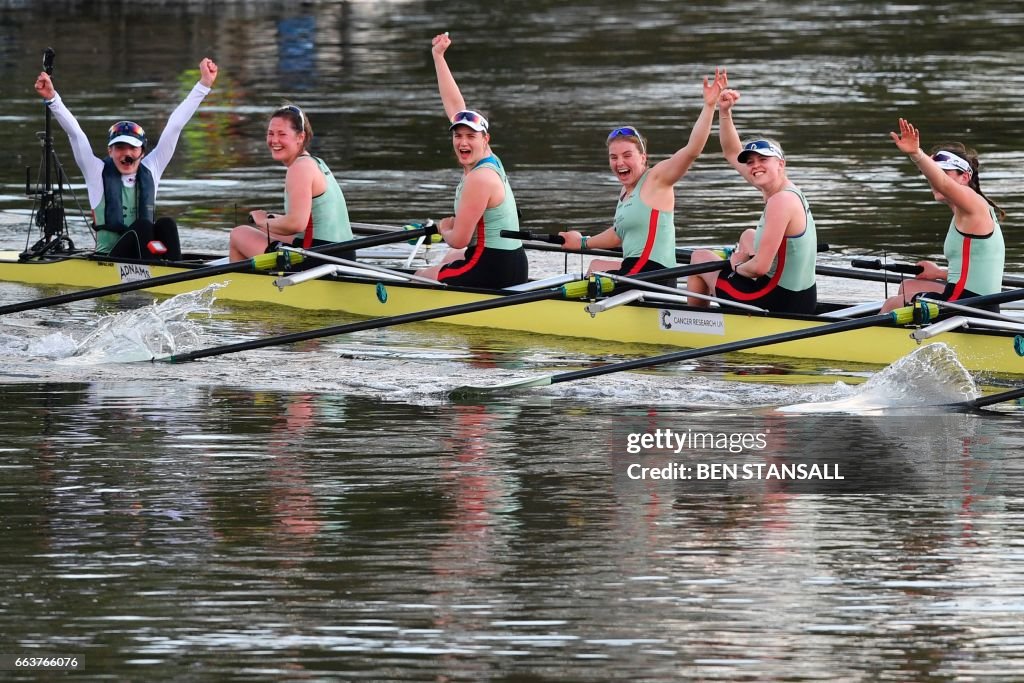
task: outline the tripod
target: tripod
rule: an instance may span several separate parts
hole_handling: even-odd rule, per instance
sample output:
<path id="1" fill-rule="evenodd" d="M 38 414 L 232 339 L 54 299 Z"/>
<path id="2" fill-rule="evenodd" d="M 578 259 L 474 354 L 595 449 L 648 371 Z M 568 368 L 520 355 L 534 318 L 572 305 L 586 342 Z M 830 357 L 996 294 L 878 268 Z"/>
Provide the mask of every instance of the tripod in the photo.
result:
<path id="1" fill-rule="evenodd" d="M 37 134 L 42 144 L 42 159 L 40 167 L 40 179 L 34 189 L 31 185 L 31 169 L 26 167 L 26 195 L 35 198 L 32 217 L 29 227 L 29 234 L 31 238 L 33 223 L 42 231 L 42 237 L 34 245 L 18 256 L 22 261 L 43 256 L 48 253 L 72 253 L 75 248 L 70 235 L 65 213 L 63 199 L 63 188 L 67 178 L 53 148 L 51 129 L 52 116 L 48 105 L 44 105 L 45 109 L 45 130 Z M 46 48 L 43 55 L 43 69 L 49 76 L 53 73 L 54 49 Z M 55 173 L 57 177 L 56 185 L 52 180 Z"/>

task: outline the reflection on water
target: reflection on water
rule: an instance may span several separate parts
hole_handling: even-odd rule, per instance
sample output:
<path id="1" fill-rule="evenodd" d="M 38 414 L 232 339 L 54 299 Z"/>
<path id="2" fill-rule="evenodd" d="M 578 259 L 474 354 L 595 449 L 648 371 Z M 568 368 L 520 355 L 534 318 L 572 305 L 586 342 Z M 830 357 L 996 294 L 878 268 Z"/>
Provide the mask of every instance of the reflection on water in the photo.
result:
<path id="1" fill-rule="evenodd" d="M 131 679 L 155 665 L 175 673 L 197 661 L 210 676 L 251 669 L 254 678 L 331 670 L 342 676 L 411 680 L 446 674 L 457 680 L 482 680 L 496 670 L 525 675 L 542 667 L 549 680 L 678 680 L 680 675 L 710 679 L 830 677 L 840 670 L 857 677 L 916 680 L 935 675 L 972 675 L 1002 665 L 1019 665 L 1024 651 L 1010 642 L 995 650 L 987 646 L 1019 622 L 1024 588 L 1016 568 L 1022 536 L 1015 492 L 1024 482 L 1017 456 L 1024 440 L 1020 423 L 953 413 L 901 420 L 770 415 L 710 415 L 669 409 L 619 408 L 583 404 L 420 407 L 333 395 L 143 385 L 23 385 L 5 387 L 5 483 L 0 495 L 5 547 L 20 549 L 4 563 L 5 604 L 0 623 L 16 648 L 85 652 L 90 678 L 114 672 Z M 848 481 L 859 480 L 877 492 L 851 495 L 820 481 L 815 495 L 793 482 L 638 479 L 628 475 L 630 462 L 656 468 L 668 462 L 790 462 L 839 458 Z M 627 452 L 627 435 L 663 430 L 768 433 L 767 449 L 739 453 L 712 449 Z"/>

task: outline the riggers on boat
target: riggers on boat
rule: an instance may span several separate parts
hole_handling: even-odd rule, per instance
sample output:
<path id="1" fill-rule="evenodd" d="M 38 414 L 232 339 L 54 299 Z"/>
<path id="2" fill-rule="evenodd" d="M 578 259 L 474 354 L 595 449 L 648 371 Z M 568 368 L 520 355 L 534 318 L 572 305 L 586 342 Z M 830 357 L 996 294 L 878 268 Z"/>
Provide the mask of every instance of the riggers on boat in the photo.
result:
<path id="1" fill-rule="evenodd" d="M 99 288 L 136 280 L 178 275 L 187 279 L 150 288 L 155 293 L 174 296 L 215 282 L 228 284 L 216 294 L 224 300 L 343 312 L 374 318 L 389 317 L 510 296 L 514 291 L 492 292 L 397 279 L 382 272 L 356 271 L 329 263 L 298 275 L 283 271 L 279 264 L 297 258 L 293 252 L 265 255 L 258 265 L 263 271 L 201 274 L 211 269 L 206 258 L 192 257 L 171 265 L 105 258 L 76 254 L 21 260 L 17 251 L 1 251 L 0 280 L 36 285 Z M 807 329 L 861 313 L 855 309 L 821 303 L 817 315 L 784 315 L 722 308 L 698 309 L 687 306 L 682 295 L 636 288 L 594 302 L 592 286 L 589 298 L 567 299 L 561 296 L 506 307 L 454 315 L 438 320 L 444 323 L 620 343 L 639 343 L 667 347 L 696 348 Z M 760 355 L 823 360 L 838 363 L 889 364 L 923 344 L 942 342 L 951 347 L 968 370 L 979 374 L 1024 375 L 1024 323 L 973 317 L 954 311 L 955 315 L 937 322 L 925 320 L 905 325 L 881 324 L 845 332 L 756 347 L 743 352 Z M 1024 290 L 1012 290 L 1002 300 L 1024 299 Z M 541 281 L 536 287 L 555 286 L 554 281 Z M 934 316 L 934 304 L 923 309 Z"/>

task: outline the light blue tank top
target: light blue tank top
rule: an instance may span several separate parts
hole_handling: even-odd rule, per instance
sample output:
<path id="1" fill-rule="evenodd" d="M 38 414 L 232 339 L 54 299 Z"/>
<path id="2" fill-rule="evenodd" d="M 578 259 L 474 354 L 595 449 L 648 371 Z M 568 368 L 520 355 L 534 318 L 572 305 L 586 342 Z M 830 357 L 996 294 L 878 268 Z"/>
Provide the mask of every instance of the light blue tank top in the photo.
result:
<path id="1" fill-rule="evenodd" d="M 798 188 L 791 186 L 782 190 L 795 193 L 800 199 L 805 211 L 806 225 L 804 232 L 797 236 L 785 236 L 779 251 L 785 255 L 782 273 L 778 281 L 779 286 L 791 291 L 803 291 L 815 285 L 815 273 L 817 249 L 817 240 L 815 223 L 807 202 L 803 194 Z M 755 250 L 759 247 L 765 226 L 766 209 L 762 213 L 755 232 Z M 770 269 L 766 275 L 770 277 L 774 276 L 779 266 L 779 255 L 777 253 Z"/>
<path id="2" fill-rule="evenodd" d="M 311 221 L 313 229 L 313 239 L 334 242 L 350 241 L 353 236 L 345 199 L 339 184 L 326 163 L 318 157 L 311 156 L 324 176 L 326 181 L 325 191 L 312 199 Z M 288 198 L 285 192 L 285 212 L 288 213 Z"/>
<path id="3" fill-rule="evenodd" d="M 503 230 L 519 231 L 519 223 L 517 206 L 506 174 L 500 160 L 493 154 L 478 162 L 470 172 L 474 172 L 481 167 L 492 168 L 501 178 L 504 188 L 505 198 L 498 206 L 485 209 L 482 218 L 482 228 L 478 225 L 468 246 L 472 246 L 482 239 L 484 248 L 506 250 L 514 250 L 523 246 L 521 240 L 502 237 L 499 233 Z M 462 178 L 456 190 L 455 203 L 455 212 L 458 212 L 461 195 L 466 176 Z"/>
<path id="4" fill-rule="evenodd" d="M 613 226 L 616 234 L 622 243 L 623 258 L 637 258 L 641 266 L 648 261 L 653 261 L 665 267 L 673 267 L 677 266 L 675 237 L 674 212 L 661 212 L 652 208 L 642 201 L 640 197 L 641 189 L 648 176 L 649 170 L 643 174 L 631 193 L 626 198 L 620 197 L 617 204 Z"/>
<path id="5" fill-rule="evenodd" d="M 955 224 L 955 219 L 951 221 L 944 244 L 944 253 L 948 266 L 947 282 L 957 284 L 963 281 L 959 288 L 981 295 L 996 293 L 1001 291 L 1004 269 L 1005 247 L 1000 225 L 993 207 L 988 207 L 994 224 L 993 232 L 986 237 L 965 234 L 958 231 Z"/>

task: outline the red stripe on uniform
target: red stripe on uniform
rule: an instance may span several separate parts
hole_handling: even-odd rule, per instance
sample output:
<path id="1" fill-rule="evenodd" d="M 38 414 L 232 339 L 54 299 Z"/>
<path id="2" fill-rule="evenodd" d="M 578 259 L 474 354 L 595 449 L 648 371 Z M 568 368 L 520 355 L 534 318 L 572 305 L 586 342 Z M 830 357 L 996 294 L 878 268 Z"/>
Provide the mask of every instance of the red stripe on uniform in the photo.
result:
<path id="1" fill-rule="evenodd" d="M 476 266 L 481 257 L 485 244 L 485 226 L 484 219 L 481 217 L 476 230 L 477 242 L 472 257 L 465 263 L 457 267 L 449 268 L 445 267 L 440 270 L 437 277 L 438 281 L 463 274 L 469 271 Z"/>
<path id="2" fill-rule="evenodd" d="M 641 255 L 630 270 L 628 271 L 627 275 L 633 275 L 639 273 L 648 262 L 655 243 L 659 213 L 657 209 L 652 209 L 649 223 L 647 239 Z"/>
<path id="3" fill-rule="evenodd" d="M 777 265 L 775 273 L 768 283 L 762 289 L 752 292 L 743 292 L 738 290 L 732 286 L 728 279 L 724 278 L 718 278 L 716 285 L 716 289 L 720 289 L 727 294 L 738 301 L 750 301 L 764 296 L 776 288 L 783 272 L 786 258 L 787 240 L 788 239 L 784 238 L 777 254 Z"/>
<path id="4" fill-rule="evenodd" d="M 306 228 L 304 232 L 303 243 L 303 248 L 308 249 L 312 246 L 314 232 L 313 217 L 311 212 Z"/>
<path id="5" fill-rule="evenodd" d="M 954 301 L 960 298 L 965 288 L 969 273 L 971 238 L 964 236 L 962 247 L 962 264 L 960 277 L 955 286 L 948 300 Z"/>

